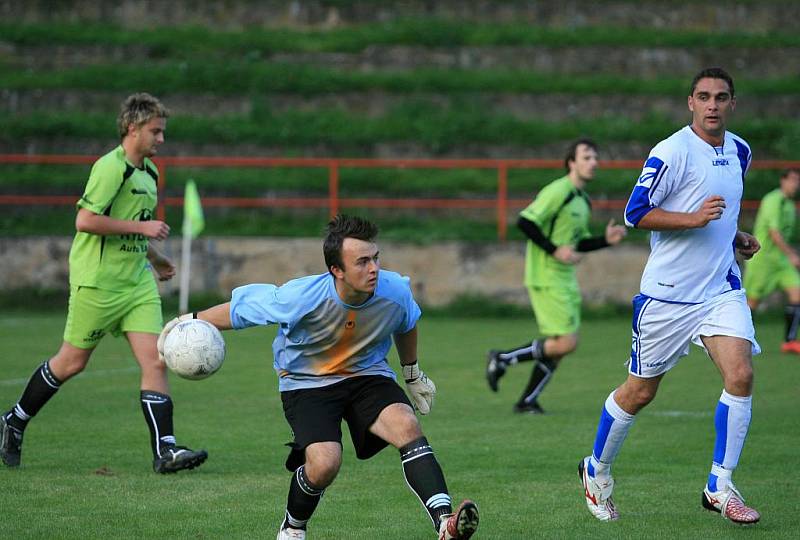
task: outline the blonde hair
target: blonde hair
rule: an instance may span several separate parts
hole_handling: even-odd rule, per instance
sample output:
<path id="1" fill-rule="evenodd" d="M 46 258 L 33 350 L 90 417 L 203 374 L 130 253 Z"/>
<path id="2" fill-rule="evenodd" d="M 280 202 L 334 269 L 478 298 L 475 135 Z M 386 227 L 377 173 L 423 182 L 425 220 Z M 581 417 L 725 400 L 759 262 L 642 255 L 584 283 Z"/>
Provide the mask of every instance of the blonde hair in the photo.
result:
<path id="1" fill-rule="evenodd" d="M 147 93 L 136 93 L 127 97 L 121 106 L 119 115 L 117 119 L 117 125 L 120 137 L 123 138 L 127 135 L 129 127 L 132 125 L 139 127 L 147 123 L 153 118 L 165 118 L 169 117 L 169 111 L 158 99 Z"/>

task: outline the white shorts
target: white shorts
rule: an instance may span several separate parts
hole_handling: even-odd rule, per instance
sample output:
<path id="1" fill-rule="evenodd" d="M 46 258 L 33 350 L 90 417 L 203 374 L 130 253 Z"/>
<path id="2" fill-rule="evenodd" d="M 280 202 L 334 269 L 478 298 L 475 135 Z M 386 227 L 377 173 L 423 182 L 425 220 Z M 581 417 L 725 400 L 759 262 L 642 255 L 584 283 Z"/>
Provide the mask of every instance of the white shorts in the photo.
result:
<path id="1" fill-rule="evenodd" d="M 760 353 L 761 349 L 755 339 L 754 327 L 744 291 L 735 289 L 700 304 L 683 304 L 660 301 L 639 293 L 633 300 L 632 349 L 628 365 L 629 373 L 638 377 L 651 378 L 662 374 L 676 365 L 680 358 L 688 354 L 690 341 L 703 348 L 701 336 L 730 336 L 743 338 L 751 342 L 753 355 Z"/>

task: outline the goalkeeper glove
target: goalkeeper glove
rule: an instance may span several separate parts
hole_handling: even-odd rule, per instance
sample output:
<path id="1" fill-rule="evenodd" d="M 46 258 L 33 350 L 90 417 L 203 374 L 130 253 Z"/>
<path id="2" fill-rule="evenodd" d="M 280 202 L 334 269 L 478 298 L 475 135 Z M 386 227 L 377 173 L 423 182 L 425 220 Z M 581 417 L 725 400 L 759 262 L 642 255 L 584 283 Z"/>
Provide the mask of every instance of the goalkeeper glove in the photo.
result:
<path id="1" fill-rule="evenodd" d="M 197 312 L 182 315 L 171 320 L 165 324 L 157 340 L 157 347 L 159 358 L 164 363 L 164 344 L 167 336 L 172 329 L 180 322 L 197 318 Z"/>
<path id="2" fill-rule="evenodd" d="M 417 362 L 402 366 L 406 386 L 410 394 L 415 407 L 421 414 L 425 415 L 430 412 L 434 399 L 436 391 L 436 386 L 419 368 Z"/>

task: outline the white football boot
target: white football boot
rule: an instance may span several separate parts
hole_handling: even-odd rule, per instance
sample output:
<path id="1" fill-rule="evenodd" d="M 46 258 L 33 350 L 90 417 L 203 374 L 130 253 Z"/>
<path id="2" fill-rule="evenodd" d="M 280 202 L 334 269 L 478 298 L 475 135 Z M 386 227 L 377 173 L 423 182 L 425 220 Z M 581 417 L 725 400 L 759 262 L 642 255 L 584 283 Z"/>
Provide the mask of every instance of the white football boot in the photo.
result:
<path id="1" fill-rule="evenodd" d="M 743 498 L 730 480 L 727 486 L 719 491 L 713 492 L 709 491 L 708 486 L 704 488 L 702 496 L 702 505 L 705 509 L 719 513 L 725 518 L 737 524 L 747 525 L 757 523 L 760 519 L 760 515 L 758 511 L 745 505 Z"/>
<path id="2" fill-rule="evenodd" d="M 281 528 L 278 533 L 276 540 L 306 540 L 306 531 L 302 529 L 297 529 L 288 527 L 286 528 Z"/>
<path id="3" fill-rule="evenodd" d="M 453 514 L 442 516 L 439 531 L 439 540 L 466 540 L 472 537 L 478 527 L 479 521 L 478 507 L 475 503 L 469 500 L 463 500 Z"/>
<path id="4" fill-rule="evenodd" d="M 613 479 L 609 477 L 608 481 L 601 484 L 594 479 L 590 477 L 588 473 L 589 458 L 588 456 L 579 463 L 578 472 L 580 478 L 584 489 L 585 500 L 590 513 L 599 520 L 604 521 L 611 521 L 619 519 L 619 514 L 611 497 L 614 485 Z"/>

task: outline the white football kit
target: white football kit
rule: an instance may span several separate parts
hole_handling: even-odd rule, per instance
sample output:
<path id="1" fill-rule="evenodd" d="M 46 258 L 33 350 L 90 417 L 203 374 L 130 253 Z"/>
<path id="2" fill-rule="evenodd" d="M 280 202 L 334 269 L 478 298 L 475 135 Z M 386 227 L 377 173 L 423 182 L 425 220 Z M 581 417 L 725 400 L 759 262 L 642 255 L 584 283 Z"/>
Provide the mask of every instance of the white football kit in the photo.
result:
<path id="1" fill-rule="evenodd" d="M 700 336 L 727 335 L 744 338 L 752 343 L 753 355 L 760 352 L 741 282 L 741 272 L 735 258 L 735 243 L 744 179 L 753 156 L 745 140 L 727 131 L 721 147 L 713 147 L 695 134 L 689 125 L 653 147 L 626 206 L 625 221 L 628 226 L 635 227 L 648 212 L 655 208 L 676 212 L 695 212 L 710 195 L 721 195 L 727 204 L 720 219 L 712 221 L 702 228 L 671 231 L 652 231 L 651 236 L 651 251 L 641 279 L 640 294 L 634 298 L 633 339 L 629 370 L 634 376 L 649 377 L 660 375 L 675 365 L 679 358 L 687 354 L 690 341 L 702 346 Z"/>

